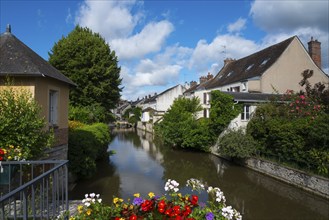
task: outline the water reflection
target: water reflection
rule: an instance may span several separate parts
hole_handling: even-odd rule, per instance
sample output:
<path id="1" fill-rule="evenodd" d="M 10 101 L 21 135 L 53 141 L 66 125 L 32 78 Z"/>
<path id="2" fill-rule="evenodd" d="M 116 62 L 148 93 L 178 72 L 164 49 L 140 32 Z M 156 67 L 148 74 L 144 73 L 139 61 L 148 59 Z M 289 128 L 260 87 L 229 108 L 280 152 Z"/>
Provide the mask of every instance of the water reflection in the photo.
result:
<path id="1" fill-rule="evenodd" d="M 197 178 L 212 186 L 218 186 L 223 190 L 227 200 L 227 204 L 232 205 L 243 214 L 243 219 L 329 219 L 329 201 L 312 195 L 304 191 L 278 181 L 253 171 L 236 165 L 212 155 L 204 153 L 175 150 L 154 142 L 152 134 L 139 131 L 124 131 L 116 130 L 114 139 L 109 146 L 109 150 L 115 150 L 116 154 L 110 157 L 110 162 L 99 164 L 98 174 L 91 180 L 81 181 L 70 195 L 71 199 L 81 199 L 85 193 L 93 192 L 101 194 L 105 202 L 110 203 L 114 195 L 126 198 L 131 198 L 133 194 L 138 192 L 145 196 L 151 191 L 157 194 L 164 194 L 163 187 L 167 179 L 174 179 L 182 185 L 190 178 Z M 205 199 L 205 195 L 201 195 L 201 199 Z"/>

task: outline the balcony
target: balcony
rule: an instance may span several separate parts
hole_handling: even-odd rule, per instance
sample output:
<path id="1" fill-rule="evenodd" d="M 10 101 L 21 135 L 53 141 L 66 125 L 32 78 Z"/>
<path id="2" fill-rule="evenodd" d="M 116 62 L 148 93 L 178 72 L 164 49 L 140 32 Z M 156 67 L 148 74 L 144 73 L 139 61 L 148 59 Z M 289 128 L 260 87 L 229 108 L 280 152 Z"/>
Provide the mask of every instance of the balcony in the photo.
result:
<path id="1" fill-rule="evenodd" d="M 0 219 L 6 220 L 9 219 L 56 219 L 62 212 L 66 212 L 69 206 L 68 199 L 68 172 L 67 165 L 68 161 L 44 160 L 40 161 L 20 161 L 0 162 Z"/>

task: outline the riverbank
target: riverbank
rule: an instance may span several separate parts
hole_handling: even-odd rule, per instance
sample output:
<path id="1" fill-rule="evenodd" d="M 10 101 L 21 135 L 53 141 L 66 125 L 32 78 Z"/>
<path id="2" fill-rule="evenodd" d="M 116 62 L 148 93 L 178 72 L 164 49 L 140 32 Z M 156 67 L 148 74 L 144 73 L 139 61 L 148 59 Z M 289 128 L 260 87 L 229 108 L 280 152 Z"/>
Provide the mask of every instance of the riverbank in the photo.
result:
<path id="1" fill-rule="evenodd" d="M 238 161 L 233 161 L 240 165 L 261 173 L 294 186 L 300 188 L 316 195 L 324 198 L 329 200 L 329 179 L 327 178 L 315 175 L 312 175 L 302 171 L 288 167 L 282 165 L 268 160 L 256 158 L 249 158 L 244 160 Z M 153 127 L 148 123 L 144 124 L 140 122 L 136 127 L 144 132 L 153 133 Z M 222 158 L 215 150 L 212 150 L 211 153 Z M 228 159 L 227 157 L 223 159 Z"/>

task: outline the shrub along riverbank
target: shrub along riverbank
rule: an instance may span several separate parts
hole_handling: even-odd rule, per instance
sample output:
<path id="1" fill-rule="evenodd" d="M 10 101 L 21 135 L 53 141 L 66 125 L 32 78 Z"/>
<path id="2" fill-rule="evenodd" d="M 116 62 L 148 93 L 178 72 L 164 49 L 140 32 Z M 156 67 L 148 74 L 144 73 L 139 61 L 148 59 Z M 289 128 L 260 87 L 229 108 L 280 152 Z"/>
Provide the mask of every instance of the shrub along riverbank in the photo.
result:
<path id="1" fill-rule="evenodd" d="M 110 134 L 108 125 L 101 123 L 96 123 L 89 125 L 84 124 L 79 122 L 71 121 L 69 123 L 69 148 L 68 152 L 69 164 L 69 170 L 78 178 L 86 178 L 91 177 L 96 170 L 96 161 L 108 155 L 107 148 L 108 144 L 110 141 Z"/>

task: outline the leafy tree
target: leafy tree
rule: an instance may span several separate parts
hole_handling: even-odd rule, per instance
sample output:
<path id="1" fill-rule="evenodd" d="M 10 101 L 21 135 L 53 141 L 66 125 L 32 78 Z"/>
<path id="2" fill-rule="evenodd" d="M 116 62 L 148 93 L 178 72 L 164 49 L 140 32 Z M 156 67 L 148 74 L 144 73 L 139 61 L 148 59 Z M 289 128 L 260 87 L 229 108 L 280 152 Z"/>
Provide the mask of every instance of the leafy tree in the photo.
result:
<path id="1" fill-rule="evenodd" d="M 120 67 L 118 67 L 118 61 L 114 51 L 110 49 L 109 45 L 106 42 L 98 33 L 93 33 L 90 29 L 78 26 L 66 37 L 62 37 L 53 47 L 49 56 L 49 62 L 56 68 L 76 83 L 77 87 L 71 89 L 70 94 L 70 102 L 72 106 L 100 106 L 106 109 L 107 111 L 114 108 L 120 97 L 121 88 L 119 87 L 121 83 L 120 74 Z"/>
<path id="2" fill-rule="evenodd" d="M 38 159 L 44 155 L 45 149 L 51 145 L 53 138 L 53 133 L 46 130 L 46 121 L 40 117 L 41 113 L 41 108 L 32 97 L 31 93 L 28 91 L 23 89 L 19 90 L 8 86 L 0 90 L 0 148 L 6 148 L 10 145 L 16 146 L 20 146 L 24 152 L 28 152 L 26 159 Z"/>
<path id="3" fill-rule="evenodd" d="M 142 110 L 140 107 L 132 107 L 134 108 L 130 109 L 131 116 L 129 117 L 128 122 L 132 124 L 136 124 L 137 122 L 141 120 Z"/>
<path id="4" fill-rule="evenodd" d="M 155 127 L 156 134 L 160 136 L 166 144 L 173 146 L 185 148 L 190 148 L 199 150 L 208 151 L 209 146 L 212 142 L 212 136 L 209 131 L 207 122 L 203 120 L 196 120 L 196 113 L 202 110 L 199 99 L 197 98 L 188 99 L 188 98 L 183 97 L 175 100 L 173 104 L 169 110 L 164 116 L 162 121 Z"/>
<path id="5" fill-rule="evenodd" d="M 211 92 L 211 98 L 210 119 L 210 126 L 213 133 L 218 135 L 225 130 L 231 121 L 238 116 L 241 111 L 242 110 L 240 105 L 235 105 L 233 101 L 233 97 L 230 95 L 224 93 L 217 90 Z"/>

